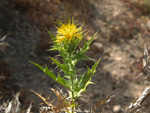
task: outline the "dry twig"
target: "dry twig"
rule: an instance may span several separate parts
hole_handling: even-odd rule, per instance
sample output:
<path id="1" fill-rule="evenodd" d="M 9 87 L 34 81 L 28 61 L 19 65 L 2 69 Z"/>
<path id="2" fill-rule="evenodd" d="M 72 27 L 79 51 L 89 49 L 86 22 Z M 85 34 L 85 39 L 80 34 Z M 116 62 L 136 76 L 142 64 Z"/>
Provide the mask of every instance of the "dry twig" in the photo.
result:
<path id="1" fill-rule="evenodd" d="M 150 87 L 147 87 L 143 92 L 139 98 L 138 98 L 130 104 L 130 106 L 126 109 L 124 113 L 133 113 L 138 111 L 142 108 L 142 104 L 150 95 Z"/>

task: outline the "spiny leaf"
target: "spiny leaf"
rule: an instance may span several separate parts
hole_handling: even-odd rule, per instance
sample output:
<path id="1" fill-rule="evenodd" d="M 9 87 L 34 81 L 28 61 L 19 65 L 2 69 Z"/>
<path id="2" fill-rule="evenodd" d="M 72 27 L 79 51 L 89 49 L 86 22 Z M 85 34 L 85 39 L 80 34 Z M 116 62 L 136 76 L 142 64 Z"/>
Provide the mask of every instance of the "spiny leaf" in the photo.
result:
<path id="1" fill-rule="evenodd" d="M 56 39 L 48 29 L 46 29 L 49 34 L 51 37 L 54 43 L 56 40 Z"/>
<path id="2" fill-rule="evenodd" d="M 67 88 L 70 88 L 67 84 L 68 81 L 60 76 L 59 74 L 58 77 L 56 80 L 56 81 Z"/>
<path id="3" fill-rule="evenodd" d="M 44 70 L 44 73 L 49 76 L 55 80 L 57 79 L 55 78 L 57 78 L 53 72 L 49 70 L 47 66 L 46 66 Z"/>
<path id="4" fill-rule="evenodd" d="M 81 93 L 86 91 L 86 87 L 90 84 L 93 84 L 93 82 L 91 82 L 91 79 L 95 72 L 96 72 L 96 68 L 98 65 L 100 61 L 100 59 L 92 66 L 91 70 L 88 66 L 88 71 L 82 76 L 81 77 L 79 80 L 78 86 L 77 84 L 75 87 L 75 89 L 77 93 L 76 93 L 75 97 L 79 97 Z"/>
<path id="5" fill-rule="evenodd" d="M 45 69 L 41 66 L 40 65 L 30 61 L 28 61 L 40 69 L 47 75 L 51 77 L 51 78 L 55 80 L 62 85 L 68 88 L 69 88 L 67 85 L 67 80 L 63 78 L 59 75 L 57 78 L 54 73 L 48 69 L 47 65 L 45 68 Z"/>
<path id="6" fill-rule="evenodd" d="M 44 68 L 38 64 L 31 61 L 28 61 L 37 67 L 41 70 L 44 71 Z"/>
<path id="7" fill-rule="evenodd" d="M 52 58 L 53 57 L 50 57 L 53 62 L 60 68 L 65 72 L 69 71 L 68 70 L 66 65 L 62 64 L 58 61 L 57 60 Z"/>
<path id="8" fill-rule="evenodd" d="M 92 67 L 92 73 L 94 74 L 96 71 L 96 69 L 101 59 L 101 57 Z"/>
<path id="9" fill-rule="evenodd" d="M 84 59 L 93 60 L 93 59 L 85 55 L 83 55 L 85 54 L 81 52 L 77 52 L 74 57 L 73 60 L 74 58 L 77 62 L 75 63 L 79 62 L 79 61 Z"/>
<path id="10" fill-rule="evenodd" d="M 88 42 L 85 42 L 85 44 L 82 49 L 83 54 L 84 53 L 88 50 L 90 45 L 97 34 L 99 32 L 96 32 Z"/>
<path id="11" fill-rule="evenodd" d="M 88 70 L 84 76 L 81 77 L 84 77 L 80 79 L 82 79 L 82 84 L 83 82 L 84 87 L 86 87 L 86 85 L 89 81 L 90 83 L 91 78 L 94 74 L 96 72 L 96 68 L 98 65 L 100 61 L 100 59 L 92 66 L 91 70 L 89 67 Z"/>
<path id="12" fill-rule="evenodd" d="M 91 44 L 96 35 L 97 35 L 98 31 L 97 31 L 88 42 L 89 46 Z"/>
<path id="13" fill-rule="evenodd" d="M 58 50 L 60 50 L 58 48 L 54 47 L 52 48 L 47 50 L 47 51 Z"/>
<path id="14" fill-rule="evenodd" d="M 46 65 L 45 70 L 43 67 L 36 63 L 29 61 L 31 63 L 37 67 L 41 70 L 47 75 L 54 79 L 55 81 L 57 77 L 56 77 L 54 73 L 47 68 L 47 67 Z"/>

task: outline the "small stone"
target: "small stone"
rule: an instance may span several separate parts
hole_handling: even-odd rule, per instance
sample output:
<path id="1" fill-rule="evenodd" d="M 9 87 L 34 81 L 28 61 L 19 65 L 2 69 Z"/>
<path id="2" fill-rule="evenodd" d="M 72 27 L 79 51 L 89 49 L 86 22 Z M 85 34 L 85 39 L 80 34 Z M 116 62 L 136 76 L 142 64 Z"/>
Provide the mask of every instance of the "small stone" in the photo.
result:
<path id="1" fill-rule="evenodd" d="M 115 113 L 119 113 L 121 110 L 121 106 L 119 105 L 115 105 L 113 108 L 113 112 Z"/>
<path id="2" fill-rule="evenodd" d="M 92 48 L 101 52 L 103 49 L 103 44 L 96 42 L 95 41 L 92 45 Z"/>

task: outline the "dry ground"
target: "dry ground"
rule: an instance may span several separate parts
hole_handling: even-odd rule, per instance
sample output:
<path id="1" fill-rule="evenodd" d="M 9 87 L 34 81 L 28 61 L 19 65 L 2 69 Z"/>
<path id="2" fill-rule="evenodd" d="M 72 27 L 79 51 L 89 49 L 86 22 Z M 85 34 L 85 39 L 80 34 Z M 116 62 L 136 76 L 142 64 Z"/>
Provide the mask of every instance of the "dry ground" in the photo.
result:
<path id="1" fill-rule="evenodd" d="M 81 99 L 87 109 L 89 105 L 93 105 L 102 100 L 113 94 L 117 94 L 117 96 L 112 100 L 111 105 L 112 109 L 115 105 L 119 105 L 123 108 L 126 106 L 141 94 L 147 85 L 148 84 L 144 84 L 143 78 L 146 76 L 142 73 L 142 60 L 143 56 L 144 44 L 147 44 L 148 49 L 150 50 L 150 45 L 149 47 L 150 39 L 150 20 L 148 15 L 144 15 L 129 5 L 126 1 L 120 0 L 89 0 L 86 2 L 83 0 L 83 4 L 77 3 L 76 4 L 72 1 L 68 1 L 73 5 L 67 5 L 66 2 L 57 0 L 61 3 L 52 3 L 56 5 L 57 12 L 57 16 L 55 13 L 51 16 L 55 15 L 54 22 L 56 17 L 59 18 L 64 18 L 66 14 L 76 17 L 79 21 L 85 20 L 85 28 L 89 29 L 89 33 L 86 38 L 88 40 L 98 29 L 99 32 L 91 46 L 91 50 L 87 54 L 96 60 L 102 58 L 96 74 L 92 80 L 95 84 L 88 87 L 87 91 Z M 51 62 L 48 56 L 56 57 L 57 52 L 47 52 L 46 50 L 50 48 L 49 41 L 51 40 L 46 31 L 44 27 L 47 26 L 50 28 L 50 31 L 54 33 L 56 29 L 51 24 L 47 25 L 47 23 L 43 25 L 41 21 L 36 22 L 33 17 L 29 19 L 30 15 L 27 11 L 22 11 L 16 8 L 7 2 L 3 2 L 4 6 L 1 6 L 0 17 L 0 35 L 2 36 L 8 33 L 10 33 L 6 41 L 11 45 L 6 48 L 6 53 L 0 53 L 0 58 L 1 73 L 6 75 L 6 79 L 2 81 L 1 87 L 5 87 L 2 92 L 2 96 L 5 95 L 10 95 L 14 92 L 22 91 L 21 101 L 23 105 L 23 109 L 27 107 L 32 100 L 35 108 L 32 110 L 36 113 L 38 104 L 42 101 L 29 90 L 32 89 L 40 93 L 44 96 L 51 95 L 52 100 L 55 96 L 50 89 L 51 88 L 59 87 L 60 85 L 56 83 L 48 77 L 44 77 L 43 73 L 41 72 L 27 61 L 34 61 L 42 65 L 48 64 L 50 61 Z M 91 66 L 92 62 L 84 61 L 84 63 L 77 65 L 83 68 L 87 65 Z M 50 69 L 54 70 L 54 73 L 58 72 L 55 70 L 53 65 L 49 64 Z M 11 96 L 6 96 L 5 99 L 7 99 Z M 70 11 L 70 7 L 74 8 Z M 82 7 L 80 11 L 78 7 Z M 45 18 L 49 18 L 47 15 Z"/>

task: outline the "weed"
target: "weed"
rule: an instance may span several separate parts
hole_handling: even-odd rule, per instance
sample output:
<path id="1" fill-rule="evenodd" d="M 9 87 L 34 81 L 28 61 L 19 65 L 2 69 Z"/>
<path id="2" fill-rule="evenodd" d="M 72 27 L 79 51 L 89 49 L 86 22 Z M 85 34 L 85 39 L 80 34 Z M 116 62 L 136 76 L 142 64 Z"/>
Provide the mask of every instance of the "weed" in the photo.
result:
<path id="1" fill-rule="evenodd" d="M 79 75 L 78 72 L 81 71 L 77 69 L 76 64 L 80 61 L 84 59 L 92 60 L 91 58 L 85 55 L 85 53 L 88 49 L 89 51 L 89 47 L 94 38 L 96 34 L 87 42 L 85 42 L 84 46 L 81 48 L 77 49 L 78 46 L 80 42 L 81 42 L 85 35 L 84 31 L 82 30 L 83 24 L 81 27 L 77 27 L 77 21 L 74 21 L 74 19 L 66 18 L 65 21 L 65 23 L 63 23 L 59 20 L 57 20 L 55 25 L 58 30 L 57 33 L 56 37 L 55 37 L 48 31 L 53 41 L 54 45 L 50 51 L 52 50 L 56 50 L 59 51 L 59 57 L 60 55 L 62 59 L 62 63 L 53 58 L 50 57 L 50 58 L 60 69 L 64 74 L 65 75 L 59 75 L 58 73 L 57 77 L 51 70 L 49 70 L 47 66 L 44 68 L 38 64 L 31 62 L 33 64 L 40 69 L 47 75 L 68 89 L 69 95 L 69 99 L 71 99 L 71 103 L 72 113 L 75 111 L 78 104 L 76 103 L 76 99 L 77 99 L 82 95 L 80 94 L 86 91 L 86 87 L 90 84 L 94 84 L 91 81 L 91 79 L 95 73 L 96 72 L 96 68 L 98 65 L 100 60 L 99 60 L 93 65 L 91 69 L 88 67 L 87 66 L 88 70 L 83 75 Z M 56 90 L 55 93 L 56 95 Z"/>

